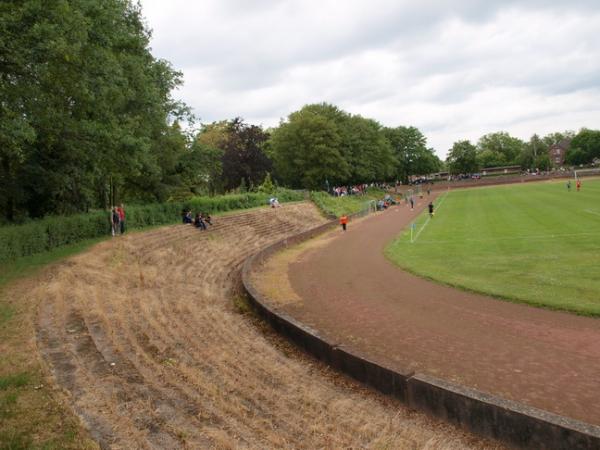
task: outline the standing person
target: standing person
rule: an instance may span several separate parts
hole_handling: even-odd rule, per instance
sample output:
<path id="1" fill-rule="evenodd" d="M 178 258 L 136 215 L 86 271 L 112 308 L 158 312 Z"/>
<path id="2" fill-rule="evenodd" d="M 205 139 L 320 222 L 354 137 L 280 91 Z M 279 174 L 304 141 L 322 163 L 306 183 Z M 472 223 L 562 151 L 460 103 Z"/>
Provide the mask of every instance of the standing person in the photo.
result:
<path id="1" fill-rule="evenodd" d="M 570 191 L 571 189 L 571 182 L 569 179 L 567 183 L 566 187 L 567 185 L 567 190 Z"/>
<path id="2" fill-rule="evenodd" d="M 430 217 L 433 217 L 434 213 L 434 206 L 432 202 L 429 202 L 428 207 Z"/>
<path id="3" fill-rule="evenodd" d="M 116 207 L 113 206 L 111 210 L 111 230 L 112 236 L 114 236 L 120 232 L 120 216 L 118 211 Z"/>
<path id="4" fill-rule="evenodd" d="M 576 188 L 578 192 L 580 191 L 581 187 L 581 181 L 578 179 L 576 183 Z"/>
<path id="5" fill-rule="evenodd" d="M 409 202 L 410 200 L 411 212 L 414 208 L 414 200 L 412 196 L 410 196 Z"/>
<path id="6" fill-rule="evenodd" d="M 340 223 L 344 232 L 345 232 L 347 228 L 348 218 L 346 215 L 342 215 L 340 218 Z"/>
<path id="7" fill-rule="evenodd" d="M 120 230 L 121 234 L 124 234 L 125 232 L 125 212 L 124 205 L 121 203 L 119 207 L 117 208 L 120 220 Z"/>

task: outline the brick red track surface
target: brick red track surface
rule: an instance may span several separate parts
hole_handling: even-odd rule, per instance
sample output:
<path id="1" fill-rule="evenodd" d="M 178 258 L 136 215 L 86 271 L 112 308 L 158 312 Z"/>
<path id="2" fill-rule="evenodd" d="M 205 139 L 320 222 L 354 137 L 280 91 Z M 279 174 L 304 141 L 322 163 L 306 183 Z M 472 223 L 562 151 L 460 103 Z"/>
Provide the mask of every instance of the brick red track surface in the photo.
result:
<path id="1" fill-rule="evenodd" d="M 438 377 L 572 418 L 600 426 L 600 320 L 510 303 L 440 285 L 403 272 L 384 258 L 383 249 L 419 212 L 427 203 L 424 198 L 413 213 L 405 206 L 396 207 L 361 221 L 350 224 L 347 232 L 335 231 L 338 236 L 326 245 L 308 251 L 296 262 L 291 265 L 289 275 L 292 286 L 303 300 L 302 304 L 288 305 L 282 309 L 302 322 L 319 330 L 321 335 L 338 344 L 345 344 L 376 361 L 401 370 L 410 369 Z"/>

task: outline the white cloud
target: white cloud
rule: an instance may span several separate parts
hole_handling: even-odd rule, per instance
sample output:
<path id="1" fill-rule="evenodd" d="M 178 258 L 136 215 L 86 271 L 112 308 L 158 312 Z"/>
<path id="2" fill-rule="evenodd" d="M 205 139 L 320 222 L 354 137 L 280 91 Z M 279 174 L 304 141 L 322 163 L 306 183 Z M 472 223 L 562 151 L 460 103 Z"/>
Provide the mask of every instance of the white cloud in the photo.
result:
<path id="1" fill-rule="evenodd" d="M 144 13 L 153 32 L 152 48 L 155 54 L 170 61 L 184 73 L 185 86 L 177 93 L 205 122 L 240 116 L 252 123 L 273 126 L 284 116 L 308 103 L 327 101 L 353 113 L 373 118 L 388 126 L 413 125 L 420 128 L 441 157 L 459 139 L 476 140 L 485 133 L 504 130 L 521 138 L 585 126 L 598 128 L 600 120 L 600 47 L 596 32 L 600 27 L 600 11 L 593 1 L 556 1 L 552 7 L 541 1 L 518 2 L 514 1 L 400 1 L 384 0 L 336 2 L 329 0 L 299 2 L 266 0 L 252 2 L 215 0 L 203 2 L 143 0 Z"/>

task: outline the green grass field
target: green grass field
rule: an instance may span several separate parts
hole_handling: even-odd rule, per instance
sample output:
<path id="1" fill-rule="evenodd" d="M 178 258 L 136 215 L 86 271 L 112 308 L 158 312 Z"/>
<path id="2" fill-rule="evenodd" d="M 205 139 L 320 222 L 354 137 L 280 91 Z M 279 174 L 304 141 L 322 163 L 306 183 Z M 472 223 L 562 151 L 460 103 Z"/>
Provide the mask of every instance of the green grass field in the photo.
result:
<path id="1" fill-rule="evenodd" d="M 386 248 L 386 256 L 399 266 L 416 274 L 451 285 L 515 301 L 588 315 L 600 316 L 600 179 L 583 179 L 582 191 L 576 192 L 574 184 L 569 193 L 565 181 L 524 184 L 452 191 L 437 198 L 435 217 L 429 221 L 426 212 L 418 218 L 413 233 L 414 243 L 410 243 L 410 229 L 405 231 Z"/>

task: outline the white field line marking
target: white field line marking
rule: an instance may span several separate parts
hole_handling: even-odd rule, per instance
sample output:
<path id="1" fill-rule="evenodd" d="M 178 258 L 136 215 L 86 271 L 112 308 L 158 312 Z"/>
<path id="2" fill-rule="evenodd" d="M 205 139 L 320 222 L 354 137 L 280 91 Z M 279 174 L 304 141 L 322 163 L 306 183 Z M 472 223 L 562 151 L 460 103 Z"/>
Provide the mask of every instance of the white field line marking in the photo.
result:
<path id="1" fill-rule="evenodd" d="M 428 216 L 425 223 L 423 225 L 417 233 L 412 243 L 416 242 L 418 238 L 421 233 L 425 228 L 429 222 L 432 216 Z M 436 208 L 437 212 L 439 209 L 443 203 L 449 192 L 450 191 L 447 191 L 443 198 L 440 201 Z"/>
<path id="2" fill-rule="evenodd" d="M 600 233 L 596 232 L 584 232 L 580 233 L 560 233 L 556 234 L 534 235 L 515 236 L 511 237 L 499 238 L 477 239 L 449 240 L 433 240 L 421 241 L 422 244 L 432 244 L 464 242 L 489 242 L 502 241 L 513 240 L 536 239 L 553 239 L 563 237 L 593 236 L 598 236 Z"/>
<path id="3" fill-rule="evenodd" d="M 600 216 L 600 212 L 595 211 L 593 210 L 587 209 L 583 211 L 596 215 Z"/>

